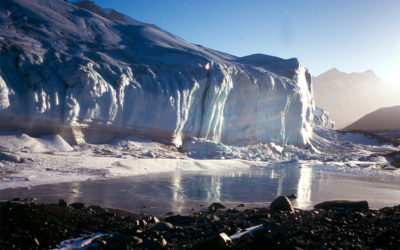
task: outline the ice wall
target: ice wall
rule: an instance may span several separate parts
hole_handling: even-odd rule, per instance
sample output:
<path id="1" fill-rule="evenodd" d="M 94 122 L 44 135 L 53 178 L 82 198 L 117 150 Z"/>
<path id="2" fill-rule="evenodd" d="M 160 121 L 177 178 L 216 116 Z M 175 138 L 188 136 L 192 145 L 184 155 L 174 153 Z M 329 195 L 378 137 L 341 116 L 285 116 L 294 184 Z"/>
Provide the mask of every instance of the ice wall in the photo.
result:
<path id="1" fill-rule="evenodd" d="M 306 145 L 312 134 L 314 108 L 310 75 L 297 59 L 286 60 L 264 55 L 256 55 L 240 58 L 189 43 L 152 25 L 144 24 L 129 18 L 114 20 L 103 12 L 102 16 L 61 1 L 43 0 L 3 0 L 0 4 L 0 129 L 20 129 L 34 135 L 58 133 L 70 142 L 104 142 L 115 136 L 136 135 L 174 143 L 179 146 L 187 139 L 197 137 L 229 144 L 239 144 L 244 145 L 271 142 L 286 144 Z"/>

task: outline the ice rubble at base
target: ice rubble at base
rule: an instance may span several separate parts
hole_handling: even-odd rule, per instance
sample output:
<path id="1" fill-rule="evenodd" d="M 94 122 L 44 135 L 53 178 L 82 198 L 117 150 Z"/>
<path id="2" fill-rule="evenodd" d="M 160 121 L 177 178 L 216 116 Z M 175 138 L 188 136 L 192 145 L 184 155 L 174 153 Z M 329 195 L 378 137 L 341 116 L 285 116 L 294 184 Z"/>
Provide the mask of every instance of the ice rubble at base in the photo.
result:
<path id="1" fill-rule="evenodd" d="M 153 25 L 142 23 L 110 10 L 104 10 L 92 4 L 86 6 L 91 12 L 63 1 L 45 0 L 6 0 L 0 2 L 0 113 L 1 129 L 17 129 L 36 136 L 51 133 L 60 135 L 70 143 L 104 143 L 116 136 L 123 137 L 132 135 L 149 138 L 179 146 L 185 141 L 195 137 L 228 145 L 239 144 L 248 145 L 273 142 L 278 145 L 292 144 L 302 146 L 309 144 L 311 138 L 314 108 L 310 75 L 297 59 L 284 60 L 279 58 L 258 54 L 240 58 L 189 43 Z"/>

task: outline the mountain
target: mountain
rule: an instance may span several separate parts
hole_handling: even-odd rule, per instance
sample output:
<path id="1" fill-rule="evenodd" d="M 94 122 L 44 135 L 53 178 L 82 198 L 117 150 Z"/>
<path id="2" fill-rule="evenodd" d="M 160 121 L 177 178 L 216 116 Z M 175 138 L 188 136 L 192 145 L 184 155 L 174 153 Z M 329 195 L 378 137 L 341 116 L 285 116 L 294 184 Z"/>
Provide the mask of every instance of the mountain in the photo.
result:
<path id="1" fill-rule="evenodd" d="M 273 142 L 288 144 L 304 145 L 308 143 L 312 133 L 314 107 L 310 74 L 297 59 L 284 59 L 258 54 L 241 58 L 186 42 L 154 25 L 142 23 L 113 10 L 103 9 L 92 2 L 85 1 L 72 4 L 59 0 L 1 0 L 0 8 L 0 130 L 21 130 L 33 136 L 46 134 L 57 133 L 71 143 L 92 142 L 105 142 L 116 136 L 134 135 L 180 145 L 188 139 L 195 137 L 230 144 L 249 144 Z"/>
<path id="2" fill-rule="evenodd" d="M 346 129 L 353 130 L 375 130 L 396 129 L 400 129 L 400 106 L 389 107 L 381 108 L 364 116 L 355 122 L 350 125 L 346 127 Z"/>
<path id="3" fill-rule="evenodd" d="M 335 68 L 313 78 L 314 93 L 316 105 L 321 107 L 329 112 L 331 118 L 335 123 L 336 128 L 344 128 L 356 120 L 370 112 L 382 107 L 392 106 L 400 104 L 400 100 L 397 95 L 400 94 L 400 89 L 395 89 L 385 84 L 373 71 L 369 70 L 362 73 L 347 73 L 341 72 Z"/>

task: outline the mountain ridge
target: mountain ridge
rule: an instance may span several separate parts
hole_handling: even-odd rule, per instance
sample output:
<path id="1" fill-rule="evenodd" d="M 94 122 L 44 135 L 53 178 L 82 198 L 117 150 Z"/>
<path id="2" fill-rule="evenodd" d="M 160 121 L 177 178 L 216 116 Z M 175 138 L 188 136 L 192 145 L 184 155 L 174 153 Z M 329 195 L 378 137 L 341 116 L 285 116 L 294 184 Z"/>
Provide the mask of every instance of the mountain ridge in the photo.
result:
<path id="1" fill-rule="evenodd" d="M 352 130 L 381 130 L 400 129 L 400 104 L 399 106 L 385 107 L 381 108 L 370 113 L 362 117 L 358 120 L 346 127 L 345 129 Z"/>
<path id="2" fill-rule="evenodd" d="M 364 115 L 381 107 L 390 106 L 400 104 L 396 96 L 399 90 L 387 85 L 371 70 L 367 70 L 361 73 L 354 72 L 350 73 L 342 72 L 334 68 L 313 78 L 314 95 L 316 104 L 329 112 L 332 119 L 336 124 L 336 128 L 343 128 Z"/>

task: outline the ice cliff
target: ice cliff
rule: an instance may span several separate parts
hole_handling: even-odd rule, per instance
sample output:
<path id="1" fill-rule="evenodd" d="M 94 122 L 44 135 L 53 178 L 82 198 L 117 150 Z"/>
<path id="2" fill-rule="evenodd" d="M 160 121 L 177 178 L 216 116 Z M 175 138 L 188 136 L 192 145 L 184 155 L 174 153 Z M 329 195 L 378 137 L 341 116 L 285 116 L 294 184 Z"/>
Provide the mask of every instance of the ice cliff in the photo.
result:
<path id="1" fill-rule="evenodd" d="M 310 75 L 297 59 L 286 60 L 261 54 L 237 57 L 189 43 L 153 25 L 142 23 L 112 10 L 105 10 L 89 2 L 76 5 L 57 0 L 1 0 L 0 5 L 0 130 L 17 129 L 33 135 L 58 133 L 70 142 L 104 142 L 114 136 L 129 135 L 148 137 L 165 142 L 172 142 L 179 146 L 183 141 L 195 137 L 226 144 L 245 145 L 272 142 L 284 144 L 307 145 L 312 135 L 314 107 Z"/>

